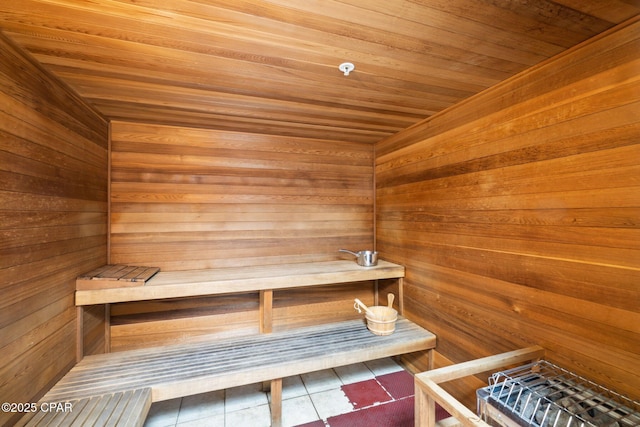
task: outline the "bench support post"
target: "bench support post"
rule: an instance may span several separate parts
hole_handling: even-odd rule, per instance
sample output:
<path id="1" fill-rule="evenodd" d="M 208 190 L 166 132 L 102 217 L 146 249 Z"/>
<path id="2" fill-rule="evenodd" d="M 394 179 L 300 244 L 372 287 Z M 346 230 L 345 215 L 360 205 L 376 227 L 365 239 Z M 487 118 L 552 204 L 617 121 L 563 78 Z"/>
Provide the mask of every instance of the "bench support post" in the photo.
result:
<path id="1" fill-rule="evenodd" d="M 76 309 L 76 364 L 83 359 L 84 353 L 84 307 L 79 305 Z"/>
<path id="2" fill-rule="evenodd" d="M 272 427 L 280 427 L 282 420 L 282 379 L 275 379 L 271 381 L 271 415 Z"/>
<path id="3" fill-rule="evenodd" d="M 260 290 L 260 325 L 259 329 L 260 333 L 272 333 L 273 315 L 273 290 Z"/>

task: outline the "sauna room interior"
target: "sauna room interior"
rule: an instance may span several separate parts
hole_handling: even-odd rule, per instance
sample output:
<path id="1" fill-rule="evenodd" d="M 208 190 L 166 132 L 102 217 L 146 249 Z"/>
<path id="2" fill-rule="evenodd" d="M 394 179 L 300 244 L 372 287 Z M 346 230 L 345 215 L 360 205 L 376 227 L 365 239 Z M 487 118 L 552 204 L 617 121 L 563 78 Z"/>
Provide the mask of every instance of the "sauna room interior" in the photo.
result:
<path id="1" fill-rule="evenodd" d="M 546 359 L 630 398 L 640 400 L 640 3 L 634 0 L 431 1 L 385 0 L 270 1 L 14 0 L 0 3 L 0 290 L 0 396 L 3 402 L 36 402 L 84 356 L 200 340 L 204 335 L 225 338 L 259 333 L 260 295 L 253 291 L 76 306 L 76 278 L 103 265 L 149 266 L 164 272 L 287 266 L 338 260 L 357 262 L 339 249 L 378 251 L 379 259 L 405 267 L 404 281 L 384 280 L 274 290 L 271 322 L 275 332 L 363 317 L 354 310 L 355 297 L 369 305 L 384 304 L 390 291 L 403 316 L 438 337 L 434 351 L 404 354 L 397 359 L 413 374 L 531 346 L 544 347 Z M 486 383 L 486 375 L 449 382 L 443 387 L 464 405 L 475 411 L 475 390 Z M 2 412 L 0 425 L 17 422 L 17 414 Z M 345 61 L 355 66 L 348 74 L 338 68 Z"/>

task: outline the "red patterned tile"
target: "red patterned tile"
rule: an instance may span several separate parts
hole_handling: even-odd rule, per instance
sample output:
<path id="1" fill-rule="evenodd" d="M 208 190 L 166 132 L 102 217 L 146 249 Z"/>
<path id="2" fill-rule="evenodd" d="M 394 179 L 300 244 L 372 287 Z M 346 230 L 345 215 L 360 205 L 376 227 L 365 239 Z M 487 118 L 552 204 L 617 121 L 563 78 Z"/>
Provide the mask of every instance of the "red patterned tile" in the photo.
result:
<path id="1" fill-rule="evenodd" d="M 395 400 L 414 395 L 414 379 L 412 375 L 406 371 L 399 371 L 394 373 L 378 376 L 376 379 L 387 391 Z"/>
<path id="2" fill-rule="evenodd" d="M 361 410 L 329 418 L 327 421 L 330 427 L 414 427 L 414 406 L 413 397 L 403 399 L 386 403 Z"/>
<path id="3" fill-rule="evenodd" d="M 359 409 L 392 400 L 391 396 L 383 389 L 377 381 L 372 379 L 373 380 L 369 380 L 342 386 L 342 390 L 353 405 L 355 409 Z"/>
<path id="4" fill-rule="evenodd" d="M 354 412 L 330 417 L 325 421 L 329 427 L 414 427 L 414 385 L 413 376 L 405 370 L 379 376 L 374 380 L 368 380 L 357 383 L 341 386 L 342 390 L 354 407 Z M 444 409 L 436 404 L 436 417 L 438 421 L 450 416 Z M 298 427 L 324 427 L 325 423 L 321 420 Z"/>
<path id="5" fill-rule="evenodd" d="M 438 404 L 436 402 L 436 421 L 439 421 L 443 419 L 447 418 L 451 416 L 447 411 Z"/>

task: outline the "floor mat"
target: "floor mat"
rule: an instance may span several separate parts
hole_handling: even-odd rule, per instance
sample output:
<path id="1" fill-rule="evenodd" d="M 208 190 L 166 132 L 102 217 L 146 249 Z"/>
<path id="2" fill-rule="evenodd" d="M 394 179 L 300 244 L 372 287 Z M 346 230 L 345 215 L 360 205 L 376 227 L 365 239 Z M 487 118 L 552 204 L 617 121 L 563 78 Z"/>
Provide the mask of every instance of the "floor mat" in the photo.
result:
<path id="1" fill-rule="evenodd" d="M 326 420 L 310 423 L 299 427 L 414 427 L 414 377 L 404 370 L 392 373 L 378 376 L 374 379 L 341 386 L 342 390 L 354 407 L 354 411 L 344 414 L 330 417 Z M 440 420 L 448 417 L 449 413 L 436 404 L 436 419 Z"/>
<path id="2" fill-rule="evenodd" d="M 414 427 L 414 397 L 408 397 L 403 399 L 389 402 L 388 403 L 349 413 L 333 417 L 327 418 L 327 424 L 331 427 Z"/>
<path id="3" fill-rule="evenodd" d="M 379 382 L 374 379 L 370 380 L 342 386 L 341 388 L 355 409 L 360 409 L 393 400 L 392 397 Z"/>
<path id="4" fill-rule="evenodd" d="M 414 379 L 412 375 L 406 371 L 401 371 L 379 376 L 376 379 L 394 399 L 402 399 L 402 398 L 414 395 Z"/>

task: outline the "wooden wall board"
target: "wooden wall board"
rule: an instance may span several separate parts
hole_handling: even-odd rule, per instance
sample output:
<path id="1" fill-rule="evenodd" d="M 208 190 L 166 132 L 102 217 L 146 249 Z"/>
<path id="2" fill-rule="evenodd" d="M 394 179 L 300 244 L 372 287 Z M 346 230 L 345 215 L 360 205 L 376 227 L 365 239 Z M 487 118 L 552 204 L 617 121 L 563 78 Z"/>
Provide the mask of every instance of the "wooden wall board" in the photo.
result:
<path id="1" fill-rule="evenodd" d="M 259 135 L 176 127 L 114 122 L 112 126 L 111 262 L 158 266 L 165 271 L 326 260 L 337 259 L 336 252 L 340 247 L 364 248 L 372 247 L 373 199 L 373 154 L 371 146 L 366 144 Z"/>
<path id="2" fill-rule="evenodd" d="M 436 363 L 455 363 L 535 344 L 547 349 L 547 357 L 597 382 L 637 399 L 640 381 L 637 370 L 640 359 L 640 249 L 638 168 L 640 124 L 640 89 L 639 66 L 640 20 L 636 18 L 551 60 L 530 69 L 407 130 L 376 144 L 376 243 L 382 257 L 406 266 L 404 285 L 406 315 L 438 335 Z M 473 405 L 472 393 L 461 384 L 448 386 L 468 404 Z"/>
<path id="3" fill-rule="evenodd" d="M 113 351 L 157 345 L 161 345 L 177 341 L 199 340 L 202 335 L 216 335 L 222 337 L 255 333 L 259 331 L 261 310 L 259 293 L 240 293 L 216 296 L 121 303 L 112 305 L 111 344 Z M 359 298 L 368 305 L 373 305 L 374 281 L 362 282 L 304 288 L 281 289 L 273 291 L 271 312 L 272 320 L 272 331 L 280 331 L 300 327 L 333 322 L 337 320 L 350 320 L 363 317 L 353 309 L 354 298 Z"/>
<path id="4" fill-rule="evenodd" d="M 83 343 L 82 354 L 87 355 L 103 353 L 108 351 L 108 343 L 104 342 L 108 339 L 106 328 L 108 324 L 109 315 L 104 305 L 97 305 L 95 306 L 82 308 L 83 312 L 83 323 L 82 327 L 83 333 Z"/>
<path id="5" fill-rule="evenodd" d="M 66 86 L 46 72 L 42 67 L 0 32 L 0 249 L 0 291 L 3 296 L 0 306 L 0 349 L 3 355 L 3 365 L 0 369 L 0 394 L 7 402 L 34 402 L 76 362 L 76 310 L 73 299 L 75 276 L 106 262 L 107 218 L 107 122 Z M 88 350 L 99 351 L 105 344 L 103 335 L 89 334 L 84 340 Z M 0 425 L 12 424 L 19 414 L 3 411 L 0 415 Z"/>
<path id="6" fill-rule="evenodd" d="M 180 310 L 172 308 L 175 301 L 169 301 L 164 305 L 168 311 L 164 312 L 159 315 L 147 315 L 138 312 L 135 316 L 119 317 L 117 311 L 112 313 L 111 334 L 111 340 L 110 344 L 112 352 L 163 345 L 174 343 L 196 341 L 204 337 L 227 337 L 248 335 L 258 333 L 259 329 L 258 295 L 249 294 L 230 298 L 219 297 L 215 299 L 201 299 L 188 302 L 199 305 L 196 309 L 190 307 Z"/>
<path id="7" fill-rule="evenodd" d="M 111 263 L 159 266 L 163 272 L 218 268 L 305 263 L 348 259 L 337 252 L 341 248 L 359 250 L 373 247 L 373 147 L 367 143 L 338 141 L 324 138 L 302 138 L 117 121 L 111 124 L 112 139 L 111 200 Z M 334 299 L 331 295 L 326 295 L 328 303 Z M 119 334 L 114 328 L 114 342 Z M 369 289 L 360 295 L 367 297 Z"/>

